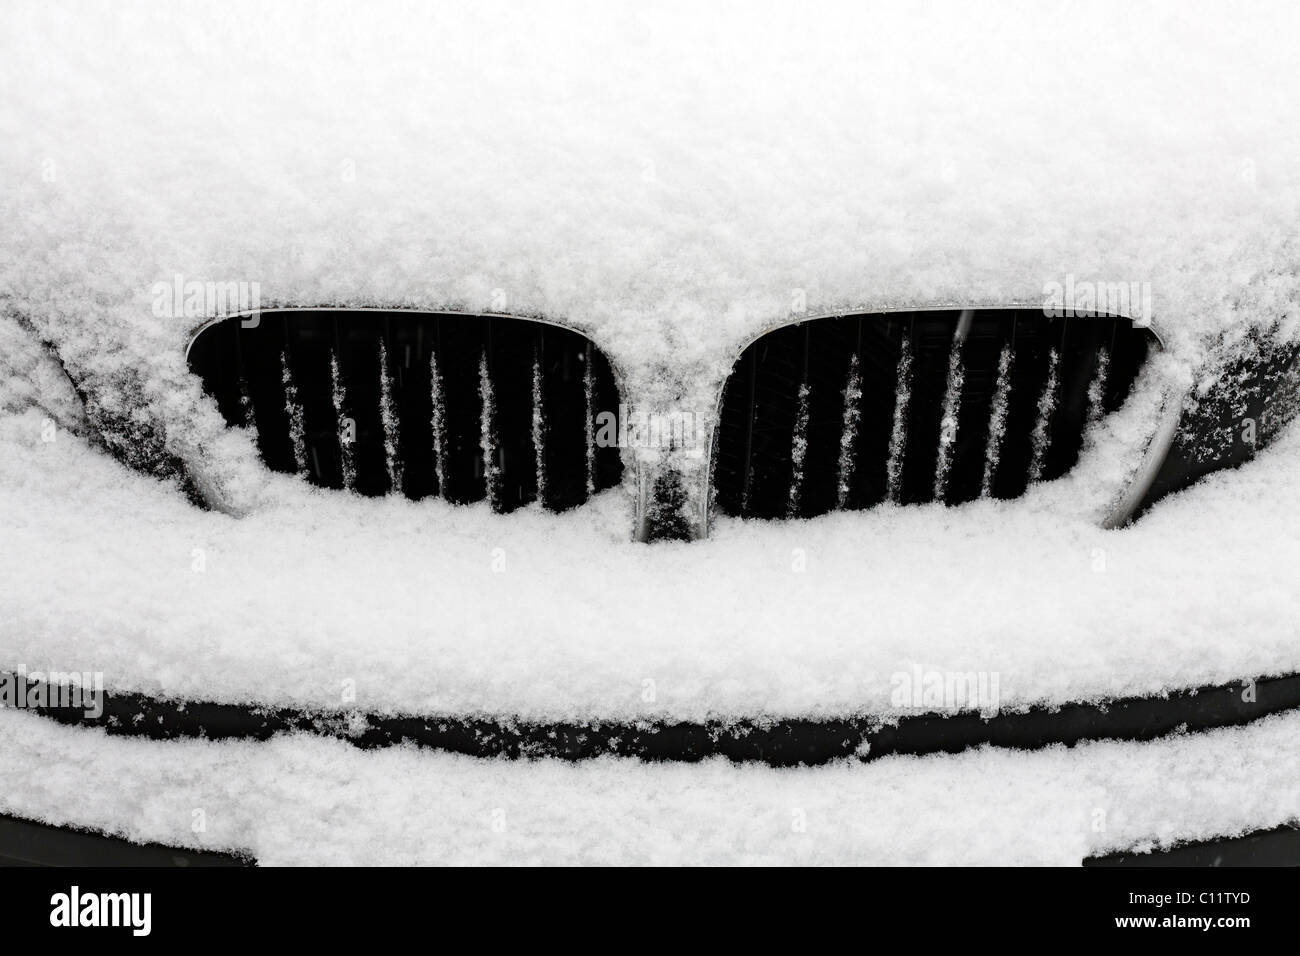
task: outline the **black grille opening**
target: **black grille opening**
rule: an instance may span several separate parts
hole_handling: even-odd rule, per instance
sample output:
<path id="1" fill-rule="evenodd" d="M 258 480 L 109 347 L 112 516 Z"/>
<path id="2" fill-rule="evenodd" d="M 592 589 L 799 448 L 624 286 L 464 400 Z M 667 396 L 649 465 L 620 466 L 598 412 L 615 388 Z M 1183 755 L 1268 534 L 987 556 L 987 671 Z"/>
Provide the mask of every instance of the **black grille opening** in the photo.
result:
<path id="1" fill-rule="evenodd" d="M 489 499 L 496 510 L 507 512 L 536 500 L 555 511 L 574 506 L 622 480 L 620 449 L 595 445 L 594 416 L 618 408 L 619 392 L 607 358 L 581 334 L 540 322 L 495 316 L 332 311 L 264 312 L 257 323 L 235 317 L 204 327 L 191 344 L 188 361 L 229 424 L 254 426 L 263 460 L 275 471 L 303 474 L 316 485 L 374 496 L 400 492 L 413 500 L 437 496 L 458 504 Z"/>
<path id="2" fill-rule="evenodd" d="M 1300 412 L 1300 344 L 1290 342 L 1276 326 L 1262 331 L 1252 331 L 1228 353 L 1212 363 L 1215 381 L 1205 393 L 1195 392 L 1184 409 L 1175 441 L 1142 506 L 1143 510 L 1162 497 L 1188 487 L 1206 475 L 1223 468 L 1236 467 L 1252 459 L 1258 450 L 1267 447 Z"/>
<path id="3" fill-rule="evenodd" d="M 1032 482 L 1060 477 L 1076 464 L 1088 422 L 1118 409 L 1127 396 L 1156 336 L 1128 320 L 1109 316 L 1049 318 L 1036 310 L 969 310 L 850 316 L 811 320 L 767 333 L 744 350 L 725 386 L 714 452 L 714 503 L 726 515 L 763 518 L 810 517 L 841 509 L 864 509 L 886 501 L 959 503 L 980 497 L 1015 498 Z"/>

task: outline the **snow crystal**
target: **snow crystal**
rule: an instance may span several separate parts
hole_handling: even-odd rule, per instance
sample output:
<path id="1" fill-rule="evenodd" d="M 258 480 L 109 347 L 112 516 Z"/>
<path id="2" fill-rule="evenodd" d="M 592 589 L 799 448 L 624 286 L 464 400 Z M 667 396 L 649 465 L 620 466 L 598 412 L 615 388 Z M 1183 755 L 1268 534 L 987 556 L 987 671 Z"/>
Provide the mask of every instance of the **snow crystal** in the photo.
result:
<path id="1" fill-rule="evenodd" d="M 809 401 L 810 391 L 807 382 L 800 385 L 797 397 L 796 416 L 792 437 L 790 456 L 792 467 L 792 472 L 787 509 L 787 514 L 792 517 L 798 516 L 802 489 L 804 459 L 807 449 L 807 432 L 809 413 Z"/>
<path id="2" fill-rule="evenodd" d="M 994 394 L 992 399 L 989 420 L 989 429 L 986 445 L 984 469 L 981 488 L 981 496 L 986 498 L 990 496 L 1001 454 L 1001 448 L 1006 429 L 1011 380 L 1010 376 L 1013 357 L 1011 345 L 1007 344 L 1003 349 L 1000 356 Z"/>
<path id="3" fill-rule="evenodd" d="M 907 419 L 911 393 L 911 367 L 912 359 L 908 337 L 904 335 L 897 370 L 896 389 L 892 428 L 886 469 L 887 477 L 886 499 L 897 503 L 901 488 L 902 469 L 907 437 Z"/>
<path id="4" fill-rule="evenodd" d="M 348 423 L 352 422 L 347 413 L 347 400 L 345 386 L 342 381 L 337 355 L 331 353 L 332 402 L 336 418 L 336 425 L 340 454 L 343 488 L 350 491 L 355 490 L 356 478 L 352 431 Z"/>
<path id="5" fill-rule="evenodd" d="M 281 363 L 281 378 L 285 399 L 285 406 L 294 458 L 298 474 L 305 474 L 307 470 L 307 455 L 303 411 L 297 397 L 297 391 L 286 354 L 282 352 L 280 357 Z"/>
<path id="6" fill-rule="evenodd" d="M 1034 483 L 1040 480 L 1045 458 L 1051 442 L 1050 427 L 1058 400 L 1059 378 L 1059 352 L 1055 348 L 1050 351 L 1047 378 L 1037 404 L 1035 424 L 1031 436 L 1031 456 L 1028 474 L 1028 483 Z"/>
<path id="7" fill-rule="evenodd" d="M 432 349 L 430 359 L 431 383 L 431 433 L 434 456 L 435 472 L 439 496 L 445 500 L 447 496 L 446 476 L 445 465 L 447 452 L 445 430 L 445 405 L 442 380 L 437 351 Z"/>
<path id="8" fill-rule="evenodd" d="M 948 473 L 951 466 L 952 451 L 957 432 L 964 375 L 961 347 L 962 341 L 955 337 L 950 353 L 945 392 L 941 414 L 939 444 L 933 490 L 934 500 L 943 501 L 946 494 Z"/>
<path id="9" fill-rule="evenodd" d="M 589 499 L 595 494 L 596 460 L 595 421 L 596 416 L 594 370 L 591 352 L 589 348 L 585 354 L 584 369 L 585 425 L 586 468 L 586 491 Z"/>
<path id="10" fill-rule="evenodd" d="M 389 490 L 395 494 L 401 494 L 403 466 L 398 452 L 400 437 L 399 426 L 399 417 L 393 399 L 394 386 L 383 339 L 379 341 L 378 366 L 380 389 L 380 411 L 386 469 L 389 479 Z"/>
<path id="11" fill-rule="evenodd" d="M 1100 420 L 1104 413 L 1104 400 L 1109 370 L 1109 351 L 1103 348 L 1098 353 L 1097 366 L 1094 376 L 1090 382 L 1087 394 L 1087 430 L 1092 430 Z"/>
<path id="12" fill-rule="evenodd" d="M 480 442 L 481 462 L 488 504 L 494 511 L 500 508 L 500 473 L 498 456 L 499 452 L 495 419 L 496 411 L 493 385 L 486 350 L 481 355 L 479 370 L 480 422 Z"/>
<path id="13" fill-rule="evenodd" d="M 547 501 L 546 436 L 546 427 L 541 358 L 541 349 L 540 344 L 535 348 L 533 361 L 532 380 L 531 437 L 533 446 L 536 489 L 536 500 L 543 502 Z"/>
<path id="14" fill-rule="evenodd" d="M 855 451 L 862 393 L 858 353 L 851 355 L 849 370 L 844 391 L 844 407 L 843 422 L 840 441 L 840 454 L 837 472 L 837 506 L 842 509 L 846 506 L 855 466 Z"/>

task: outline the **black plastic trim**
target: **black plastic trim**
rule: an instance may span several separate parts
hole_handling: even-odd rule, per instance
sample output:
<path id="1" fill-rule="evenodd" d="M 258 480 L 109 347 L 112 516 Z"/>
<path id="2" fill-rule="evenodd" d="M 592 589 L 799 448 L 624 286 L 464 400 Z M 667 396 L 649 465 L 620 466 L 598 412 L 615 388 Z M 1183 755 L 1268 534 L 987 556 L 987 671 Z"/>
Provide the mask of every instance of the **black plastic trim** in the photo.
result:
<path id="1" fill-rule="evenodd" d="M 209 867 L 237 867 L 254 865 L 252 858 L 241 855 L 172 847 L 154 843 L 140 844 L 78 828 L 56 826 L 11 816 L 0 815 L 0 866 Z"/>
<path id="2" fill-rule="evenodd" d="M 1269 829 L 1256 831 L 1237 837 L 1222 838 L 1208 841 L 1181 843 L 1167 849 L 1144 853 L 1129 850 L 1088 858 L 1083 861 L 1084 867 L 1193 867 L 1300 866 L 1300 829 L 1293 824 Z"/>
<path id="3" fill-rule="evenodd" d="M 878 716 L 720 720 L 702 722 L 530 722 L 459 716 L 414 716 L 256 708 L 247 705 L 155 699 L 144 695 L 104 693 L 103 715 L 92 719 L 78 709 L 46 707 L 34 711 L 66 724 L 103 727 L 108 733 L 161 740 L 187 738 L 265 740 L 278 733 L 311 732 L 346 739 L 362 749 L 408 743 L 480 757 L 548 757 L 577 760 L 609 755 L 655 760 L 696 761 L 719 755 L 735 761 L 760 761 L 774 766 L 815 765 L 846 758 L 868 760 L 895 754 L 956 753 L 982 744 L 1024 750 L 1097 739 L 1149 740 L 1175 733 L 1244 724 L 1268 715 L 1300 707 L 1300 673 L 1245 682 L 1175 691 L 1167 696 L 1038 707 L 986 717 L 972 712 L 907 716 L 888 722 Z"/>

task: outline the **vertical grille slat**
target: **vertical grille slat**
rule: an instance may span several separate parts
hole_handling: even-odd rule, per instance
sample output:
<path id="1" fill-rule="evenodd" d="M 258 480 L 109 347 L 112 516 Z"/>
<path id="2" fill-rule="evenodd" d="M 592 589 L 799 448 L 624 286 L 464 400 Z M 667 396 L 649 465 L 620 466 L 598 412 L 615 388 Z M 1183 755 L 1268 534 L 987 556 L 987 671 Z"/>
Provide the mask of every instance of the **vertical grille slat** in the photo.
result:
<path id="1" fill-rule="evenodd" d="M 352 435 L 346 390 L 341 375 L 337 349 L 330 351 L 330 381 L 331 409 L 333 413 L 332 429 L 334 441 L 330 463 L 337 463 L 337 468 L 318 474 L 318 481 L 325 486 L 341 488 L 350 491 L 355 490 L 356 481 L 355 468 L 352 451 Z M 322 448 L 331 451 L 330 443 L 322 442 Z M 332 480 L 336 475 L 338 480 Z"/>
<path id="2" fill-rule="evenodd" d="M 1052 438 L 1052 426 L 1059 399 L 1060 382 L 1059 377 L 1059 351 L 1055 348 L 1050 348 L 1048 355 L 1046 376 L 1037 403 L 1033 429 L 1030 438 L 1031 455 L 1026 484 L 1036 483 L 1043 478 L 1043 469 Z"/>
<path id="3" fill-rule="evenodd" d="M 1010 343 L 1003 346 L 999 355 L 997 372 L 989 403 L 985 429 L 986 434 L 980 493 L 980 497 L 989 497 L 1000 460 L 1005 433 L 1010 389 L 1010 378 L 1014 354 Z"/>
<path id="4" fill-rule="evenodd" d="M 714 503 L 724 513 L 749 517 L 809 517 L 835 510 L 867 508 L 891 499 L 904 504 L 941 500 L 953 505 L 983 496 L 1013 498 L 1023 494 L 1031 480 L 1052 480 L 1068 472 L 1078 459 L 1087 426 L 1122 405 L 1155 337 L 1124 319 L 1109 317 L 1053 319 L 1031 310 L 965 310 L 819 319 L 774 330 L 747 347 L 724 389 L 713 465 Z M 797 482 L 793 450 L 801 423 L 800 389 L 806 387 L 807 419 Z M 846 394 L 857 397 L 856 408 L 846 408 Z"/>
<path id="5" fill-rule="evenodd" d="M 546 426 L 543 384 L 542 359 L 543 340 L 539 330 L 534 344 L 531 404 L 531 433 L 535 482 L 535 496 L 537 500 L 544 502 L 548 501 L 546 454 Z"/>
<path id="6" fill-rule="evenodd" d="M 994 422 L 994 404 L 997 392 L 999 370 L 1003 352 L 1006 347 L 1006 324 L 997 322 L 974 322 L 972 317 L 971 327 L 962 345 L 962 386 L 958 402 L 957 428 L 951 453 L 952 460 L 943 498 L 947 503 L 956 504 L 979 496 L 989 453 L 989 441 Z"/>
<path id="7" fill-rule="evenodd" d="M 903 478 L 907 449 L 908 423 L 911 413 L 913 381 L 913 360 L 911 336 L 907 334 L 901 341 L 896 369 L 894 399 L 891 408 L 891 422 L 886 471 L 886 485 L 885 500 L 895 504 L 901 501 Z"/>
<path id="8" fill-rule="evenodd" d="M 932 498 L 944 501 L 947 493 L 948 479 L 956 449 L 965 376 L 966 371 L 963 353 L 964 334 L 960 326 L 950 347 L 946 381 L 940 416 L 940 430 Z"/>
<path id="9" fill-rule="evenodd" d="M 378 347 L 378 358 L 377 369 L 379 378 L 381 439 L 383 444 L 385 470 L 388 480 L 388 493 L 401 494 L 403 490 L 402 461 L 400 454 L 401 430 L 401 416 L 396 397 L 398 388 L 393 379 L 393 372 L 384 339 L 380 339 Z"/>
<path id="10" fill-rule="evenodd" d="M 841 431 L 837 477 L 837 508 L 844 509 L 847 505 L 857 463 L 858 425 L 861 412 L 862 390 L 859 352 L 861 348 L 861 327 L 859 323 L 858 343 L 852 356 L 843 394 L 844 398 L 843 423 Z"/>
<path id="11" fill-rule="evenodd" d="M 862 397 L 860 401 L 854 475 L 845 505 L 849 509 L 874 506 L 886 500 L 888 492 L 888 467 L 893 429 L 894 408 L 898 393 L 897 380 L 905 325 L 897 319 L 872 320 L 864 317 L 860 323 L 863 343 L 859 353 L 862 370 L 861 379 Z"/>
<path id="12" fill-rule="evenodd" d="M 536 501 L 555 511 L 574 506 L 622 480 L 620 449 L 588 447 L 593 415 L 618 409 L 618 388 L 606 357 L 580 334 L 531 320 L 449 314 L 328 311 L 264 312 L 261 323 L 245 328 L 237 317 L 207 326 L 192 341 L 188 360 L 230 426 L 254 425 L 261 457 L 272 470 L 303 475 L 314 484 L 374 496 L 403 493 L 408 498 L 441 497 L 455 504 L 490 499 L 504 513 Z M 485 433 L 483 396 L 492 399 Z"/>

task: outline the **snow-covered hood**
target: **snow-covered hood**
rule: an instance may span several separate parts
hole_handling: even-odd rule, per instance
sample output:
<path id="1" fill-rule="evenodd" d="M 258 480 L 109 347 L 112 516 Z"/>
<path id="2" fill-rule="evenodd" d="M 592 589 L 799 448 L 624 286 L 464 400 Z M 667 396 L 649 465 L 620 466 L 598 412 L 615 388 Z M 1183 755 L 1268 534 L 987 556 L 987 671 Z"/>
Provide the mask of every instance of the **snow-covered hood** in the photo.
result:
<path id="1" fill-rule="evenodd" d="M 154 321 L 149 308 L 153 284 L 174 279 L 259 282 L 263 305 L 378 305 L 542 315 L 589 332 L 620 366 L 725 367 L 740 346 L 799 307 L 809 314 L 935 305 L 1041 303 L 1048 282 L 1150 282 L 1154 316 L 1178 351 L 1241 323 L 1274 322 L 1296 302 L 1295 237 L 1300 185 L 1293 50 L 1297 13 L 1280 4 L 1224 7 L 1186 23 L 1181 4 L 828 5 L 776 4 L 464 4 L 368 6 L 225 4 L 179 10 L 147 2 L 76 11 L 14 2 L 3 13 L 3 293 L 74 357 L 146 336 L 177 346 L 193 323 Z"/>

